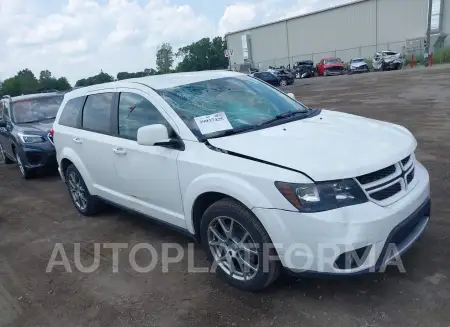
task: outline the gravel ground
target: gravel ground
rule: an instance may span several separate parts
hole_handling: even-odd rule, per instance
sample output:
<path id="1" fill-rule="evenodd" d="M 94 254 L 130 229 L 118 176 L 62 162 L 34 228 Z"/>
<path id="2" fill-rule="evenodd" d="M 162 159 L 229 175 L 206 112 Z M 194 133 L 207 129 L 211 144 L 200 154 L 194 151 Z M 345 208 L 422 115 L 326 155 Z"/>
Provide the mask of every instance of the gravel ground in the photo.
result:
<path id="1" fill-rule="evenodd" d="M 76 214 L 64 185 L 56 175 L 25 182 L 19 178 L 18 168 L 0 165 L 0 326 L 66 326 L 260 326 L 300 327 L 333 326 L 424 326 L 429 327 L 450 326 L 450 237 L 449 210 L 446 206 L 450 192 L 448 181 L 450 170 L 450 67 L 435 68 L 300 80 L 285 90 L 293 92 L 308 106 L 334 109 L 401 124 L 409 128 L 417 137 L 419 145 L 417 156 L 430 171 L 432 186 L 432 219 L 421 241 L 413 246 L 403 259 L 407 274 L 392 269 L 385 273 L 348 278 L 307 278 L 294 281 L 284 277 L 267 290 L 254 294 L 241 292 L 224 284 L 211 273 L 188 273 L 188 258 L 169 266 L 169 272 L 163 273 L 160 262 L 150 273 L 139 273 L 132 270 L 128 261 L 129 249 L 135 244 L 148 241 L 160 254 L 164 242 L 178 243 L 195 258 L 196 267 L 207 266 L 204 253 L 186 237 L 132 214 L 112 208 L 97 218 L 83 218 Z M 129 247 L 119 252 L 119 272 L 114 273 L 112 250 L 101 248 L 98 268 L 93 273 L 81 273 L 76 267 L 74 243 L 80 244 L 81 262 L 87 266 L 94 261 L 94 243 L 123 242 Z M 62 265 L 47 273 L 46 268 L 56 243 L 61 243 L 65 250 L 72 273 L 67 273 Z M 151 258 L 143 251 L 137 254 L 137 262 L 144 267 Z"/>

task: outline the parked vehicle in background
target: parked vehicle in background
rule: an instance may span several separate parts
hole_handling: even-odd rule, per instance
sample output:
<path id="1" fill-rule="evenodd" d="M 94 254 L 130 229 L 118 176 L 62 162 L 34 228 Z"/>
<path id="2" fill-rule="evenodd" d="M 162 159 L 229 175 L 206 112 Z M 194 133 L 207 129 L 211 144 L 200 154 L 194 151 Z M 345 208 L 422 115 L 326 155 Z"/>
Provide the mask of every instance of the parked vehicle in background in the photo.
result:
<path id="1" fill-rule="evenodd" d="M 294 74 L 285 69 L 270 69 L 270 68 L 266 71 L 276 76 L 279 80 L 279 85 L 281 86 L 285 86 L 290 85 L 294 83 L 295 78 Z"/>
<path id="2" fill-rule="evenodd" d="M 298 79 L 299 78 L 307 78 L 315 76 L 316 72 L 316 68 L 314 66 L 314 62 L 309 60 L 305 60 L 307 61 L 300 61 L 295 63 L 294 66 L 295 77 Z"/>
<path id="3" fill-rule="evenodd" d="M 55 150 L 52 139 L 52 129 L 53 123 L 60 105 L 63 100 L 64 94 L 56 92 L 35 94 L 13 97 L 6 96 L 1 99 L 0 104 L 0 153 L 3 158 L 5 164 L 17 163 L 22 177 L 26 179 L 33 176 L 38 169 L 47 168 L 56 170 L 57 166 Z"/>
<path id="4" fill-rule="evenodd" d="M 379 270 L 409 248 L 425 230 L 430 217 L 429 174 L 414 155 L 417 143 L 413 135 L 402 126 L 339 112 L 309 108 L 285 93 L 245 74 L 223 71 L 205 71 L 151 76 L 86 87 L 66 94 L 54 124 L 54 137 L 60 174 L 65 181 L 74 206 L 83 215 L 93 215 L 101 210 L 99 203 L 102 199 L 153 218 L 188 234 L 200 242 L 220 277 L 232 285 L 243 290 L 254 291 L 267 287 L 277 279 L 283 266 L 293 274 L 306 272 L 348 275 Z"/>
<path id="5" fill-rule="evenodd" d="M 269 72 L 258 72 L 250 74 L 250 76 L 254 77 L 263 81 L 274 86 L 280 86 L 280 81 L 278 77 L 273 74 Z"/>
<path id="6" fill-rule="evenodd" d="M 344 62 L 339 58 L 333 57 L 328 57 L 330 58 L 325 58 L 320 61 L 317 66 L 318 75 L 321 76 L 343 75 L 345 72 Z"/>
<path id="7" fill-rule="evenodd" d="M 404 56 L 400 53 L 392 51 L 381 51 L 383 52 L 378 52 L 373 55 L 372 63 L 374 70 L 379 71 L 394 70 L 398 70 L 402 69 L 404 64 L 405 60 Z"/>
<path id="8" fill-rule="evenodd" d="M 364 58 L 352 58 L 349 63 L 349 67 L 348 72 L 351 74 L 355 73 L 359 73 L 370 72 L 369 66 Z"/>

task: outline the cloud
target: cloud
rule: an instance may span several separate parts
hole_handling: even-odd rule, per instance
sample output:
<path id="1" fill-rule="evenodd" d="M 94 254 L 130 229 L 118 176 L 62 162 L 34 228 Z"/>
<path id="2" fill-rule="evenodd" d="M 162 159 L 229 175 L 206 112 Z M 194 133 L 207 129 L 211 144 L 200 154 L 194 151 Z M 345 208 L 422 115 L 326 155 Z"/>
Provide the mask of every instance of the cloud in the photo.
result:
<path id="1" fill-rule="evenodd" d="M 212 36 L 217 33 L 216 26 L 203 15 L 197 13 L 188 5 L 178 5 L 168 0 L 110 0 L 99 2 L 92 0 L 48 0 L 47 4 L 41 0 L 0 0 L 0 43 L 5 51 L 0 54 L 0 79 L 6 78 L 27 67 L 31 69 L 37 74 L 43 69 L 49 69 L 54 75 L 67 76 L 71 82 L 97 73 L 102 69 L 108 73 L 115 74 L 120 71 L 136 71 L 155 66 L 155 55 L 157 47 L 164 42 L 170 42 L 176 51 L 178 47 L 197 40 L 205 36 Z"/>
<path id="2" fill-rule="evenodd" d="M 235 30 L 284 18 L 348 1 L 349 0 L 230 0 L 228 7 L 221 1 L 214 0 L 214 4 L 205 9 L 204 0 L 0 0 L 0 44 L 2 48 L 0 55 L 0 80 L 10 77 L 21 69 L 30 68 L 37 76 L 41 70 L 48 69 L 56 76 L 66 76 L 72 84 L 80 78 L 91 76 L 102 70 L 114 75 L 121 71 L 136 71 L 155 67 L 155 55 L 158 46 L 165 42 L 169 42 L 176 52 L 178 48 L 204 37 L 211 37 Z M 216 6 L 222 6 L 222 16 Z"/>

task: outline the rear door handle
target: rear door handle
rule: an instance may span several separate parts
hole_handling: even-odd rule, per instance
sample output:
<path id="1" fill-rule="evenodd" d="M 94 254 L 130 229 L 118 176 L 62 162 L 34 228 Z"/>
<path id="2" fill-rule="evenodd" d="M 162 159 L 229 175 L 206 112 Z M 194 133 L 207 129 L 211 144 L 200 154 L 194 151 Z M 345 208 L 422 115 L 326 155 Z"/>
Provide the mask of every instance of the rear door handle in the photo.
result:
<path id="1" fill-rule="evenodd" d="M 76 143 L 81 144 L 82 142 L 83 141 L 79 138 L 73 138 L 73 141 Z"/>
<path id="2" fill-rule="evenodd" d="M 115 153 L 119 155 L 125 155 L 128 153 L 122 148 L 115 148 L 113 149 L 114 153 Z"/>

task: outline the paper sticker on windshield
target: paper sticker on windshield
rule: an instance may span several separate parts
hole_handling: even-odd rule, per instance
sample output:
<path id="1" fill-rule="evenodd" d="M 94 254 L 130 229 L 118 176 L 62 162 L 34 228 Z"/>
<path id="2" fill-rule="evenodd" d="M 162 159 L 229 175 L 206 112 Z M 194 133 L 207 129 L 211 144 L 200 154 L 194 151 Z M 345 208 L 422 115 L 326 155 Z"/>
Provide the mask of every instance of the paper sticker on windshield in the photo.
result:
<path id="1" fill-rule="evenodd" d="M 211 115 L 207 115 L 194 118 L 196 123 L 199 128 L 200 132 L 205 135 L 206 134 L 232 129 L 232 127 L 224 112 L 220 112 Z"/>

